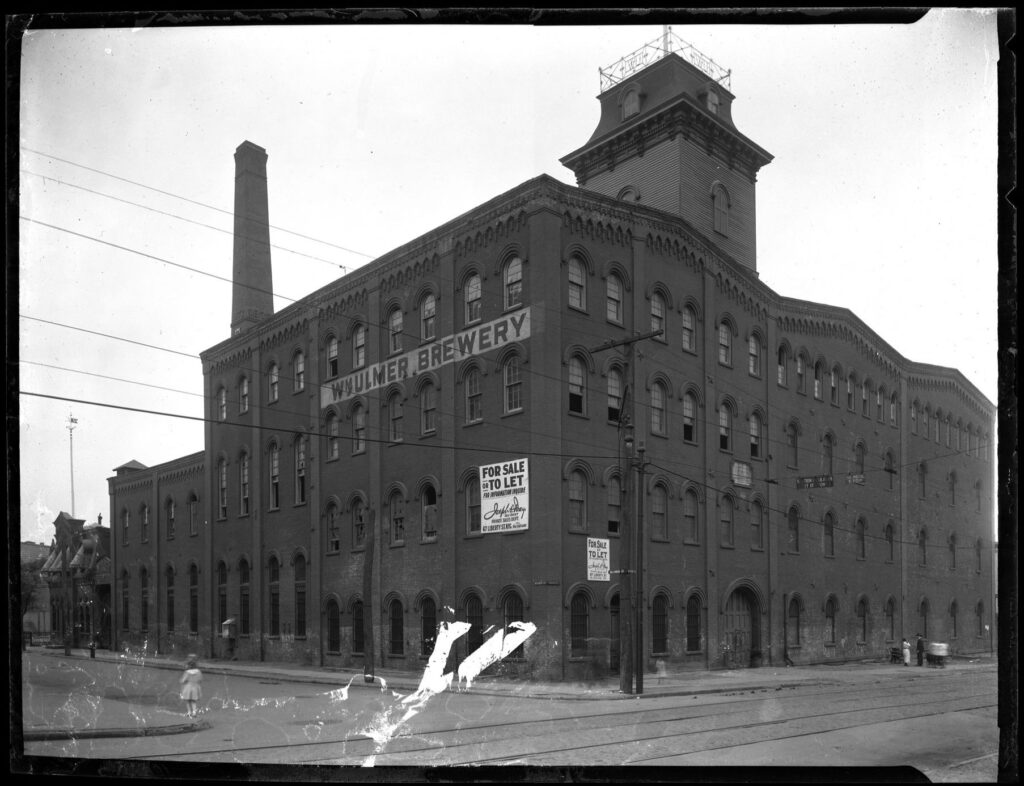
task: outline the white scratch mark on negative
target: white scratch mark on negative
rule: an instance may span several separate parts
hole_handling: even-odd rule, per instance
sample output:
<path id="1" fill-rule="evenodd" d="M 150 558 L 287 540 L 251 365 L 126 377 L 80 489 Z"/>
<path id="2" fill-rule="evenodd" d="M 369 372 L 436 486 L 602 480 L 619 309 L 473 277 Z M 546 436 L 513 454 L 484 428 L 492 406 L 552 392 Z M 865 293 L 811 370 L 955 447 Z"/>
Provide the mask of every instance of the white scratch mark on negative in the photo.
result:
<path id="1" fill-rule="evenodd" d="M 534 623 L 512 622 L 509 626 L 514 632 L 505 635 L 497 634 L 488 639 L 484 644 L 468 656 L 459 666 L 458 674 L 460 683 L 465 680 L 467 689 L 471 687 L 472 681 L 486 668 L 509 655 L 529 638 L 536 630 Z"/>

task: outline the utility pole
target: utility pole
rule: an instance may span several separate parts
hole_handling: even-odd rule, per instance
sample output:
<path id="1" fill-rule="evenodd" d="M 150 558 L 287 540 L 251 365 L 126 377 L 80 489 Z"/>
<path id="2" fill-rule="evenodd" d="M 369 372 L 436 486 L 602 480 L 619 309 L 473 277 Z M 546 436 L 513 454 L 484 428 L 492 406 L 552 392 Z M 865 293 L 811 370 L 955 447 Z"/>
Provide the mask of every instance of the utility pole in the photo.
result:
<path id="1" fill-rule="evenodd" d="M 628 456 L 629 468 L 626 478 L 622 528 L 620 535 L 619 568 L 615 573 L 621 576 L 619 614 L 620 692 L 633 693 L 633 678 L 635 673 L 638 694 L 643 692 L 642 581 L 643 514 L 643 501 L 642 475 L 644 447 L 640 447 L 641 486 L 634 491 L 633 454 L 635 411 L 635 364 L 633 360 L 633 347 L 635 343 L 661 335 L 663 331 L 659 329 L 628 338 L 609 342 L 589 350 L 594 353 L 621 346 L 629 380 L 619 413 L 619 422 Z M 639 499 L 634 528 L 629 529 L 634 499 Z M 636 555 L 634 559 L 632 541 L 635 536 Z M 631 412 L 627 411 L 627 399 Z M 632 590 L 636 581 L 636 593 Z"/>
<path id="2" fill-rule="evenodd" d="M 70 469 L 71 491 L 71 516 L 74 517 L 75 513 L 74 488 L 73 442 L 73 431 L 78 422 L 69 411 L 69 417 L 67 426 L 69 433 Z"/>

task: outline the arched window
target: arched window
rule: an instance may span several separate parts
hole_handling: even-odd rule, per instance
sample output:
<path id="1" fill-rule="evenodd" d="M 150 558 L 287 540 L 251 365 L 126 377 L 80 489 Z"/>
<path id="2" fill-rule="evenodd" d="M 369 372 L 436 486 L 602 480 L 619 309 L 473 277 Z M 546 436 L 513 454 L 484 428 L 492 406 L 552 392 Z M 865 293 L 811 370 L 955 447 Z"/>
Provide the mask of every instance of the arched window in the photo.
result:
<path id="1" fill-rule="evenodd" d="M 884 422 L 884 389 L 880 386 L 876 391 L 876 419 L 880 422 Z M 947 430 L 947 436 L 948 434 L 948 428 Z"/>
<path id="2" fill-rule="evenodd" d="M 249 514 L 249 458 L 248 453 L 243 452 L 239 459 L 239 514 L 244 516 Z"/>
<path id="3" fill-rule="evenodd" d="M 976 573 L 982 573 L 982 543 L 981 539 L 978 539 L 975 544 L 975 569 Z"/>
<path id="4" fill-rule="evenodd" d="M 688 489 L 683 496 L 683 508 L 684 530 L 687 542 L 695 544 L 700 542 L 700 536 L 697 513 L 698 503 L 697 497 L 694 491 Z"/>
<path id="5" fill-rule="evenodd" d="M 268 562 L 268 589 L 269 635 L 273 637 L 280 636 L 280 566 L 276 556 L 271 556 Z"/>
<path id="6" fill-rule="evenodd" d="M 169 540 L 174 538 L 175 534 L 175 504 L 173 499 L 169 499 L 165 505 L 166 525 L 166 538 Z"/>
<path id="7" fill-rule="evenodd" d="M 294 594 L 295 610 L 294 635 L 298 638 L 304 638 L 306 634 L 306 599 L 307 595 L 306 586 L 306 561 L 304 556 L 300 554 L 295 557 L 294 566 Z"/>
<path id="8" fill-rule="evenodd" d="M 397 392 L 393 392 L 389 397 L 387 401 L 388 416 L 389 422 L 389 438 L 391 442 L 401 442 L 403 439 L 403 406 L 401 394 Z"/>
<path id="9" fill-rule="evenodd" d="M 468 479 L 464 488 L 466 503 L 466 512 L 467 532 L 472 533 L 479 533 L 481 530 L 481 508 L 479 479 L 475 476 Z"/>
<path id="10" fill-rule="evenodd" d="M 950 637 L 955 640 L 958 636 L 958 605 L 955 599 L 950 604 L 949 610 L 950 622 Z"/>
<path id="11" fill-rule="evenodd" d="M 919 493 L 920 498 L 923 499 L 927 497 L 927 468 L 926 464 L 922 463 L 918 467 Z"/>
<path id="12" fill-rule="evenodd" d="M 748 341 L 748 371 L 751 376 L 761 377 L 761 345 L 760 340 L 756 334 L 750 334 Z"/>
<path id="13" fill-rule="evenodd" d="M 149 533 L 149 505 L 143 504 L 140 509 L 140 538 L 142 542 L 147 542 Z"/>
<path id="14" fill-rule="evenodd" d="M 358 600 L 352 603 L 352 617 L 351 628 L 352 650 L 353 654 L 360 654 L 364 653 L 365 647 L 364 619 L 364 606 L 362 600 Z"/>
<path id="15" fill-rule="evenodd" d="M 227 392 L 225 387 L 221 386 L 218 390 L 217 394 L 218 412 L 218 416 L 219 420 L 223 421 L 227 419 Z"/>
<path id="16" fill-rule="evenodd" d="M 332 411 L 328 415 L 326 419 L 327 443 L 327 460 L 337 460 L 340 456 L 340 433 L 339 420 L 336 414 Z"/>
<path id="17" fill-rule="evenodd" d="M 478 369 L 474 367 L 467 371 L 464 382 L 466 399 L 465 403 L 466 423 L 475 423 L 482 420 L 482 397 L 480 379 L 480 373 Z"/>
<path id="18" fill-rule="evenodd" d="M 755 499 L 750 505 L 751 543 L 751 549 L 760 550 L 764 549 L 763 534 L 763 529 L 764 517 L 763 506 Z"/>
<path id="19" fill-rule="evenodd" d="M 420 304 L 421 332 L 421 338 L 425 341 L 434 340 L 436 333 L 436 298 L 431 292 L 425 295 Z"/>
<path id="20" fill-rule="evenodd" d="M 464 289 L 464 320 L 467 325 L 481 320 L 481 279 L 479 275 L 473 274 L 466 281 Z"/>
<path id="21" fill-rule="evenodd" d="M 951 571 L 955 571 L 957 566 L 957 538 L 955 534 L 951 534 L 948 543 L 948 569 Z"/>
<path id="22" fill-rule="evenodd" d="M 894 528 L 891 521 L 886 525 L 885 532 L 885 537 L 887 549 L 887 562 L 893 562 L 895 558 L 895 547 Z"/>
<path id="23" fill-rule="evenodd" d="M 653 434 L 666 435 L 667 431 L 666 414 L 666 394 L 664 385 L 660 382 L 656 380 L 651 387 L 650 396 L 650 429 Z"/>
<path id="24" fill-rule="evenodd" d="M 192 634 L 197 634 L 199 625 L 198 617 L 199 605 L 199 588 L 198 569 L 197 565 L 191 564 L 189 570 L 189 632 Z M 127 610 L 125 610 L 125 626 L 127 621 Z"/>
<path id="25" fill-rule="evenodd" d="M 394 597 L 389 604 L 389 635 L 388 639 L 389 647 L 389 655 L 394 656 L 404 656 L 404 611 L 401 601 Z"/>
<path id="26" fill-rule="evenodd" d="M 664 486 L 659 483 L 654 486 L 652 491 L 651 510 L 651 535 L 654 540 L 668 540 L 667 513 L 667 492 Z"/>
<path id="27" fill-rule="evenodd" d="M 787 449 L 789 466 L 795 468 L 799 466 L 799 460 L 798 429 L 796 424 L 792 422 L 786 427 Z"/>
<path id="28" fill-rule="evenodd" d="M 582 471 L 574 470 L 569 475 L 568 482 L 569 526 L 571 530 L 583 531 L 587 530 L 586 478 Z"/>
<path id="29" fill-rule="evenodd" d="M 867 526 L 865 520 L 862 518 L 858 518 L 856 525 L 857 558 L 862 560 L 866 558 L 866 532 Z"/>
<path id="30" fill-rule="evenodd" d="M 789 509 L 787 516 L 788 542 L 788 548 L 791 553 L 799 553 L 799 515 L 796 507 L 794 506 Z"/>
<path id="31" fill-rule="evenodd" d="M 855 465 L 856 473 L 863 476 L 865 472 L 865 447 L 863 443 L 860 442 L 855 445 Z"/>
<path id="32" fill-rule="evenodd" d="M 729 323 L 723 320 L 718 327 L 718 359 L 720 364 L 728 366 L 732 365 L 732 332 Z"/>
<path id="33" fill-rule="evenodd" d="M 268 401 L 272 403 L 278 401 L 279 397 L 280 375 L 279 367 L 276 363 L 272 363 L 269 368 L 268 373 Z"/>
<path id="34" fill-rule="evenodd" d="M 955 471 L 948 474 L 948 483 L 950 502 L 951 507 L 956 505 L 956 491 L 957 477 Z"/>
<path id="35" fill-rule="evenodd" d="M 814 371 L 813 394 L 815 399 L 822 400 L 824 379 L 824 363 L 819 361 L 814 367 Z"/>
<path id="36" fill-rule="evenodd" d="M 300 350 L 295 353 L 293 360 L 294 384 L 294 390 L 297 392 L 304 390 L 304 372 L 305 368 L 304 353 Z"/>
<path id="37" fill-rule="evenodd" d="M 616 324 L 621 324 L 623 319 L 622 306 L 622 283 L 618 276 L 614 274 L 609 274 L 606 280 L 606 319 Z"/>
<path id="38" fill-rule="evenodd" d="M 719 443 L 720 450 L 727 451 L 731 450 L 731 437 L 733 413 L 729 404 L 725 402 L 720 404 L 718 412 L 719 420 Z"/>
<path id="39" fill-rule="evenodd" d="M 521 305 L 522 301 L 522 261 L 519 257 L 514 257 L 506 263 L 503 273 L 504 291 L 504 305 L 505 309 L 510 309 Z"/>
<path id="40" fill-rule="evenodd" d="M 750 455 L 752 459 L 761 457 L 761 437 L 762 427 L 760 415 L 756 412 L 751 414 L 749 421 L 750 441 Z"/>
<path id="41" fill-rule="evenodd" d="M 682 311 L 682 343 L 683 349 L 689 352 L 697 352 L 696 331 L 696 317 L 693 308 L 689 306 L 685 306 Z"/>
<path id="42" fill-rule="evenodd" d="M 327 347 L 327 377 L 332 378 L 337 377 L 339 373 L 339 345 L 337 337 L 332 335 L 328 340 Z M 271 367 L 276 370 L 276 366 Z"/>
<path id="43" fill-rule="evenodd" d="M 831 511 L 826 513 L 823 523 L 823 546 L 825 556 L 834 557 L 835 518 Z"/>
<path id="44" fill-rule="evenodd" d="M 700 599 L 695 595 L 691 595 L 687 601 L 686 652 L 697 652 L 701 650 L 701 632 L 702 632 Z"/>
<path id="45" fill-rule="evenodd" d="M 898 405 L 897 393 L 893 392 L 890 397 L 890 412 L 889 417 L 890 421 L 890 425 L 895 426 L 897 425 L 897 417 Z"/>
<path id="46" fill-rule="evenodd" d="M 127 571 L 123 571 L 121 575 L 121 629 L 128 632 L 130 626 L 129 623 L 130 599 L 131 592 L 130 585 L 130 577 Z"/>
<path id="47" fill-rule="evenodd" d="M 405 537 L 405 500 L 400 492 L 396 491 L 389 496 L 388 503 L 388 508 L 390 523 L 391 544 L 397 544 L 404 543 Z"/>
<path id="48" fill-rule="evenodd" d="M 798 599 L 793 598 L 789 601 L 787 613 L 787 645 L 793 647 L 798 647 L 801 643 L 801 614 L 800 603 Z"/>
<path id="49" fill-rule="evenodd" d="M 927 538 L 925 529 L 919 530 L 918 539 L 919 563 L 922 566 L 927 564 L 927 559 L 926 544 Z"/>
<path id="50" fill-rule="evenodd" d="M 984 635 L 985 628 L 984 617 L 984 605 L 982 601 L 978 601 L 975 608 L 976 630 L 976 635 L 980 637 Z"/>
<path id="51" fill-rule="evenodd" d="M 888 488 L 890 491 L 894 490 L 896 473 L 894 457 L 891 451 L 887 451 L 884 458 L 884 471 L 886 472 L 888 479 Z"/>
<path id="52" fill-rule="evenodd" d="M 242 414 L 248 412 L 249 406 L 249 382 L 247 377 L 243 376 L 239 382 L 239 413 Z"/>
<path id="53" fill-rule="evenodd" d="M 830 373 L 830 403 L 834 406 L 838 406 L 839 402 L 838 399 L 839 391 L 838 387 L 839 377 L 839 371 L 837 367 L 833 367 Z"/>
<path id="54" fill-rule="evenodd" d="M 713 228 L 715 232 L 724 235 L 728 235 L 729 215 L 729 197 L 724 187 L 719 184 L 714 187 L 712 192 L 713 214 Z"/>
<path id="55" fill-rule="evenodd" d="M 327 603 L 325 612 L 327 629 L 327 651 L 332 654 L 336 654 L 340 653 L 341 647 L 341 620 L 340 609 L 337 601 L 332 598 Z"/>
<path id="56" fill-rule="evenodd" d="M 788 354 L 784 345 L 780 345 L 777 354 L 777 384 L 785 387 L 788 383 Z"/>
<path id="57" fill-rule="evenodd" d="M 620 530 L 622 513 L 622 492 L 620 479 L 615 475 L 608 479 L 607 490 L 607 510 L 608 534 L 619 534 Z"/>
<path id="58" fill-rule="evenodd" d="M 867 418 L 869 415 L 869 400 L 870 396 L 869 389 L 869 383 L 867 379 L 862 384 L 861 414 Z"/>
<path id="59" fill-rule="evenodd" d="M 275 442 L 269 449 L 269 459 L 268 463 L 269 475 L 269 507 L 271 510 L 280 508 L 280 450 Z"/>
<path id="60" fill-rule="evenodd" d="M 140 596 L 140 629 L 142 633 L 148 632 L 149 612 L 149 585 L 148 572 L 146 568 L 142 567 L 139 572 Z"/>
<path id="61" fill-rule="evenodd" d="M 437 628 L 437 622 L 436 605 L 433 599 L 429 597 L 425 597 L 422 601 L 420 611 L 421 633 L 421 648 L 420 652 L 421 656 L 428 657 L 432 654 L 436 642 Z"/>
<path id="62" fill-rule="evenodd" d="M 250 570 L 248 561 L 244 558 L 239 561 L 239 634 L 245 636 L 250 635 L 251 619 L 250 588 Z"/>
<path id="63" fill-rule="evenodd" d="M 621 371 L 617 368 L 612 368 L 608 370 L 607 379 L 607 416 L 609 421 L 618 423 L 620 419 L 622 403 L 623 380 Z"/>
<path id="64" fill-rule="evenodd" d="M 836 616 L 838 604 L 834 597 L 830 596 L 827 600 L 825 606 L 825 617 L 824 642 L 827 644 L 835 644 L 836 640 Z"/>
<path id="65" fill-rule="evenodd" d="M 581 657 L 586 655 L 589 635 L 589 606 L 587 597 L 581 590 L 573 595 L 570 606 L 570 656 L 575 657 Z"/>
<path id="66" fill-rule="evenodd" d="M 521 597 L 515 592 L 510 592 L 505 595 L 503 606 L 503 627 L 504 635 L 514 632 L 513 624 L 522 622 L 524 617 L 523 612 L 523 602 Z M 523 659 L 524 655 L 524 649 L 522 644 L 507 657 L 517 660 Z"/>
<path id="67" fill-rule="evenodd" d="M 354 328 L 352 336 L 352 357 L 353 369 L 358 369 L 364 367 L 366 360 L 366 329 L 365 325 L 359 324 Z"/>
<path id="68" fill-rule="evenodd" d="M 190 493 L 187 504 L 187 510 L 189 529 L 189 535 L 194 536 L 198 534 L 198 498 L 195 493 Z"/>
<path id="69" fill-rule="evenodd" d="M 432 382 L 426 382 L 420 390 L 421 420 L 421 434 L 426 435 L 435 433 L 437 426 L 436 418 L 437 410 L 436 390 Z"/>
<path id="70" fill-rule="evenodd" d="M 654 598 L 652 604 L 652 655 L 666 654 L 668 650 L 669 625 L 668 614 L 668 599 L 663 593 L 658 593 Z"/>
<path id="71" fill-rule="evenodd" d="M 352 521 L 353 543 L 353 548 L 360 548 L 364 546 L 366 541 L 366 527 L 367 523 L 366 514 L 366 509 L 364 503 L 361 499 L 356 499 L 352 505 L 351 513 Z"/>
<path id="72" fill-rule="evenodd" d="M 863 643 L 868 640 L 868 604 L 866 599 L 861 598 L 858 602 L 856 611 L 858 620 L 858 642 Z"/>
<path id="73" fill-rule="evenodd" d="M 483 605 L 481 599 L 477 594 L 473 593 L 467 598 L 466 602 L 465 613 L 466 617 L 465 621 L 471 625 L 466 637 L 467 654 L 472 653 L 483 644 Z"/>
<path id="74" fill-rule="evenodd" d="M 797 354 L 796 359 L 796 367 L 797 391 L 802 394 L 806 394 L 806 361 L 803 354 Z"/>
<path id="75" fill-rule="evenodd" d="M 631 88 L 626 93 L 622 100 L 621 110 L 623 119 L 626 119 L 638 113 L 640 105 L 640 94 L 638 88 Z"/>
<path id="76" fill-rule="evenodd" d="M 826 433 L 823 438 L 822 442 L 823 446 L 823 458 L 824 464 L 823 468 L 826 474 L 833 475 L 834 444 L 834 440 L 831 434 Z"/>
<path id="77" fill-rule="evenodd" d="M 926 640 L 928 639 L 929 635 L 928 627 L 930 608 L 929 602 L 925 597 L 921 602 L 919 609 L 919 614 L 920 622 L 919 624 L 921 636 Z"/>
<path id="78" fill-rule="evenodd" d="M 217 616 L 216 624 L 219 625 L 228 619 L 227 602 L 227 566 L 225 562 L 219 560 L 216 571 L 217 593 Z"/>
<path id="79" fill-rule="evenodd" d="M 886 602 L 884 611 L 885 613 L 886 628 L 887 640 L 891 641 L 895 639 L 895 622 L 896 618 L 895 609 L 895 600 L 890 597 Z"/>
<path id="80" fill-rule="evenodd" d="M 722 545 L 731 547 L 735 544 L 734 533 L 734 503 L 732 498 L 726 495 L 721 497 L 720 502 L 720 536 Z"/>
<path id="81" fill-rule="evenodd" d="M 585 410 L 586 389 L 585 385 L 586 379 L 584 364 L 581 358 L 574 356 L 569 359 L 568 380 L 569 413 L 584 414 Z"/>
<path id="82" fill-rule="evenodd" d="M 929 411 L 926 406 L 921 413 L 921 434 L 926 440 L 929 436 Z"/>
<path id="83" fill-rule="evenodd" d="M 916 435 L 918 432 L 918 411 L 916 402 L 911 405 L 911 429 L 913 434 Z"/>
<path id="84" fill-rule="evenodd" d="M 503 364 L 504 402 L 505 414 L 523 411 L 521 364 L 520 358 L 516 355 L 510 355 Z"/>
<path id="85" fill-rule="evenodd" d="M 389 313 L 387 318 L 388 334 L 388 350 L 389 354 L 399 353 L 402 349 L 402 336 L 404 328 L 404 319 L 402 311 L 400 307 L 394 307 Z"/>
<path id="86" fill-rule="evenodd" d="M 295 504 L 303 504 L 306 502 L 307 484 L 307 477 L 308 437 L 304 434 L 298 436 L 294 443 L 295 461 Z"/>
<path id="87" fill-rule="evenodd" d="M 580 260 L 574 257 L 569 260 L 567 267 L 568 269 L 568 302 L 570 307 L 582 310 L 586 309 L 585 273 L 584 266 Z"/>
<path id="88" fill-rule="evenodd" d="M 220 459 L 217 466 L 218 486 L 218 519 L 225 519 L 227 516 L 228 503 L 227 496 L 227 464 L 224 459 Z"/>
<path id="89" fill-rule="evenodd" d="M 355 454 L 364 452 L 366 448 L 366 415 L 365 410 L 361 404 L 357 404 L 353 407 L 351 416 L 352 422 L 352 453 Z"/>
<path id="90" fill-rule="evenodd" d="M 847 409 L 852 412 L 855 408 L 855 399 L 854 390 L 856 383 L 855 375 L 851 372 L 847 378 L 846 394 L 847 402 Z"/>
<path id="91" fill-rule="evenodd" d="M 663 296 L 658 291 L 651 294 L 651 332 L 661 331 L 661 335 L 657 338 L 665 339 L 665 301 Z"/>
<path id="92" fill-rule="evenodd" d="M 173 633 L 175 629 L 175 616 L 174 599 L 175 590 L 174 583 L 175 581 L 174 570 L 172 566 L 167 566 L 165 574 L 166 610 L 166 625 L 168 633 Z"/>
<path id="93" fill-rule="evenodd" d="M 438 519 L 437 502 L 437 494 L 433 484 L 427 484 L 422 488 L 421 495 L 421 517 L 423 529 L 423 540 L 430 540 L 436 539 L 437 535 L 437 523 Z"/>
<path id="94" fill-rule="evenodd" d="M 685 442 L 696 443 L 696 419 L 697 405 L 695 397 L 690 393 L 684 394 L 682 406 L 683 412 L 683 438 Z"/>

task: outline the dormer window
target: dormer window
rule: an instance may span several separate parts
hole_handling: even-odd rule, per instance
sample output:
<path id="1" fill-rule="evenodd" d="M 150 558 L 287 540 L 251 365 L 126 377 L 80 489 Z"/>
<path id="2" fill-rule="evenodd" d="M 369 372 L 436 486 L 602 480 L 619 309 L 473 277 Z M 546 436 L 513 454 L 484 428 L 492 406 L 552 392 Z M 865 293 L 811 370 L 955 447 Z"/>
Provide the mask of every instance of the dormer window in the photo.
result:
<path id="1" fill-rule="evenodd" d="M 622 102 L 622 119 L 624 120 L 638 114 L 640 110 L 640 91 L 636 88 L 632 88 L 627 91 Z"/>
<path id="2" fill-rule="evenodd" d="M 720 101 L 718 95 L 713 91 L 709 90 L 705 97 L 706 108 L 710 113 L 718 115 L 719 110 L 719 105 Z"/>

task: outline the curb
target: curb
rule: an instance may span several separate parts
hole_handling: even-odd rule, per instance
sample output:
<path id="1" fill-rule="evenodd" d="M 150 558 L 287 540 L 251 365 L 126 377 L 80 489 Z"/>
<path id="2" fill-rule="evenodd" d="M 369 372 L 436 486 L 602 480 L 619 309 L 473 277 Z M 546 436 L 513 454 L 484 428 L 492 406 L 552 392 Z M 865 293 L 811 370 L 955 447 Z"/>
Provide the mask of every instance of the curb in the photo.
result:
<path id="1" fill-rule="evenodd" d="M 200 721 L 191 723 L 160 726 L 119 729 L 48 729 L 26 730 L 22 733 L 24 741 L 48 741 L 64 739 L 76 740 L 81 739 L 162 736 L 199 731 L 212 728 L 212 724 L 206 721 Z"/>

